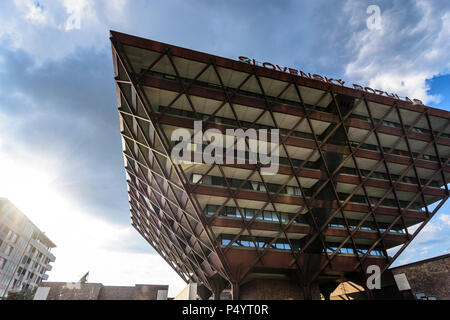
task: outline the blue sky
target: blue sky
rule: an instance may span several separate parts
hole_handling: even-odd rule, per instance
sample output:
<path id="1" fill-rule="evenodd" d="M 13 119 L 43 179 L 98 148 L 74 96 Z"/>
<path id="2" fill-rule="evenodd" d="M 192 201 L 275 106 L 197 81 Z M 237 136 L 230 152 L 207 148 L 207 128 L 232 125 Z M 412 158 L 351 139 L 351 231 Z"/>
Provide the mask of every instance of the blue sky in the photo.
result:
<path id="1" fill-rule="evenodd" d="M 59 245 L 55 252 L 57 261 L 49 279 L 56 281 L 75 281 L 87 271 L 91 271 L 91 281 L 113 284 L 156 283 L 170 284 L 172 296 L 183 287 L 182 281 L 130 226 L 114 84 L 109 33 L 111 29 L 235 59 L 241 55 L 346 80 L 348 84 L 357 83 L 423 100 L 429 105 L 449 110 L 450 104 L 450 4 L 447 0 L 387 1 L 378 0 L 362 1 L 225 1 L 61 0 L 9 0 L 0 2 L 0 196 L 9 198 L 44 230 Z M 405 263 L 449 252 L 450 244 L 450 222 L 449 205 L 445 205 L 407 250 L 399 258 L 397 263 Z M 370 16 L 366 11 L 369 5 L 378 5 L 381 10 L 381 29 L 370 30 L 365 22 Z"/>

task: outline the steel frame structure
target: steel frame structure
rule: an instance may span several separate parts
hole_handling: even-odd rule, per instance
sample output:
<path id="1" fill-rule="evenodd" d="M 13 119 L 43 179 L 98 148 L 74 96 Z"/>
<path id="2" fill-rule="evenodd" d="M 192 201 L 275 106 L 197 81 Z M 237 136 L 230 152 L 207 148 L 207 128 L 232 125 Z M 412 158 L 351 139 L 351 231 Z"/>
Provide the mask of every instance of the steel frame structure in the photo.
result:
<path id="1" fill-rule="evenodd" d="M 330 270 L 340 272 L 340 265 L 352 265 L 341 273 L 355 273 L 364 284 L 367 265 L 378 264 L 384 272 L 405 249 L 445 202 L 449 196 L 446 173 L 450 173 L 448 154 L 440 155 L 439 145 L 450 146 L 450 140 L 441 136 L 449 132 L 450 116 L 447 112 L 394 99 L 309 79 L 132 36 L 112 31 L 111 36 L 118 99 L 132 219 L 133 226 L 186 282 L 195 282 L 201 284 L 217 297 L 223 288 L 230 284 L 234 298 L 238 298 L 239 287 L 255 269 L 269 266 L 293 270 L 304 291 L 304 298 L 311 298 L 310 286 Z M 260 165 L 242 165 L 212 164 L 196 183 L 192 183 L 182 165 L 176 164 L 171 159 L 172 144 L 162 124 L 171 117 L 166 112 L 183 99 L 196 120 L 202 120 L 204 130 L 214 128 L 224 131 L 226 127 L 211 120 L 227 107 L 240 129 L 254 128 L 264 118 L 272 120 L 272 128 L 281 129 L 275 113 L 285 110 L 299 118 L 282 138 L 280 145 L 290 164 L 283 170 L 290 173 L 276 192 L 271 192 Z M 296 199 L 298 207 L 287 223 L 279 223 L 278 232 L 264 248 L 259 248 L 253 234 L 258 228 L 258 219 L 267 207 L 271 207 L 280 222 L 282 219 L 277 204 L 285 187 L 294 182 L 301 191 L 301 199 Z M 198 198 L 203 181 L 215 169 L 219 171 L 224 182 L 221 196 L 224 200 L 213 215 L 207 216 Z M 220 212 L 231 202 L 240 214 L 239 229 L 227 246 L 221 246 L 214 228 L 220 219 Z M 289 150 L 293 132 L 305 123 L 313 138 L 309 155 L 296 167 Z M 243 186 L 256 179 L 264 185 L 265 194 L 260 194 L 260 208 L 248 221 L 239 200 Z M 261 111 L 249 125 L 244 126 L 235 104 L 242 104 L 241 89 L 252 80 L 257 84 L 259 102 L 245 102 Z M 365 253 L 343 258 L 339 254 L 340 249 L 349 244 L 356 254 L 359 247 L 358 241 L 364 231 L 361 227 L 370 219 L 375 226 L 376 238 Z M 312 121 L 317 121 L 316 109 L 326 98 L 335 109 L 331 130 L 320 138 Z M 305 173 L 306 165 L 316 156 L 323 165 L 323 172 L 312 195 L 308 198 L 301 180 Z M 369 120 L 365 125 L 367 131 L 355 147 L 349 135 L 351 117 L 356 109 L 362 107 L 367 112 Z M 356 171 L 357 182 L 352 192 L 342 201 L 338 191 L 340 169 L 352 163 Z M 363 175 L 357 158 L 365 152 L 362 147 L 371 136 L 376 140 L 379 152 L 369 174 Z M 350 226 L 346 212 L 352 198 L 360 191 L 366 200 L 367 211 L 355 227 Z M 311 222 L 304 244 L 296 251 L 289 235 L 297 218 L 307 214 Z M 343 240 L 333 253 L 329 253 L 327 243 L 328 225 L 340 214 L 346 227 L 341 232 Z M 329 141 L 338 131 L 345 135 L 343 146 L 334 148 L 346 156 L 332 171 L 324 154 L 331 150 Z M 371 204 L 368 188 L 375 183 L 371 177 L 379 168 L 387 174 L 386 191 L 376 204 Z M 146 89 L 159 86 L 177 94 L 161 111 L 151 101 Z M 253 242 L 251 259 L 241 264 L 236 257 L 245 253 L 234 254 L 233 244 L 244 234 L 249 236 Z M 323 259 L 312 274 L 305 269 L 304 260 L 309 248 L 316 241 L 320 241 Z M 402 160 L 406 167 L 395 181 L 392 176 L 391 169 L 395 149 L 401 144 L 406 145 L 408 160 Z M 313 209 L 323 206 L 319 195 L 326 189 L 331 191 L 332 210 L 324 223 L 318 223 Z M 417 183 L 416 191 L 406 206 L 401 204 L 398 192 L 406 189 L 401 180 L 412 170 Z M 396 141 L 385 151 L 382 135 L 390 131 L 383 126 L 385 118 L 397 116 L 401 131 L 394 134 Z M 396 205 L 392 220 L 383 231 L 378 220 L 382 202 L 392 195 Z M 412 129 L 424 120 L 430 133 L 421 139 L 427 142 L 415 157 L 410 141 L 418 136 Z M 199 95 L 222 102 L 205 118 L 200 115 L 193 98 Z M 424 204 L 425 214 L 415 214 L 422 221 L 411 235 L 406 220 L 418 198 Z M 268 256 L 272 246 L 279 238 L 286 239 L 290 248 L 288 261 Z M 406 233 L 399 238 L 401 246 L 392 258 L 388 255 L 389 246 L 386 239 L 392 238 L 391 229 L 399 224 Z M 129 47 L 153 53 L 146 67 L 136 71 Z M 234 88 L 228 88 L 220 71 L 225 69 L 247 74 Z M 238 187 L 231 187 L 226 169 L 245 169 L 250 172 Z M 199 71 L 188 80 L 180 70 L 180 61 L 202 64 Z M 289 90 L 295 91 L 298 107 L 293 109 L 276 101 Z M 265 85 L 268 79 L 286 83 L 277 95 L 267 96 Z M 199 88 L 195 83 L 208 72 L 214 76 L 215 90 Z M 305 103 L 303 87 L 323 91 L 313 105 Z M 155 78 L 152 73 L 156 67 L 164 64 L 171 80 Z M 353 104 L 346 113 L 342 108 L 338 99 L 343 96 L 353 98 Z M 390 107 L 378 120 L 373 115 L 375 103 Z M 433 174 L 423 184 L 418 165 L 422 168 L 434 168 Z M 431 150 L 438 160 L 432 165 L 424 161 L 423 155 Z M 403 114 L 406 110 L 416 113 L 417 117 L 406 126 Z M 430 213 L 426 196 L 439 197 L 437 205 Z M 375 260 L 370 254 L 376 247 L 382 250 L 384 258 Z M 446 119 L 441 128 L 432 128 L 433 118 Z M 442 188 L 431 192 L 430 184 L 438 178 Z"/>

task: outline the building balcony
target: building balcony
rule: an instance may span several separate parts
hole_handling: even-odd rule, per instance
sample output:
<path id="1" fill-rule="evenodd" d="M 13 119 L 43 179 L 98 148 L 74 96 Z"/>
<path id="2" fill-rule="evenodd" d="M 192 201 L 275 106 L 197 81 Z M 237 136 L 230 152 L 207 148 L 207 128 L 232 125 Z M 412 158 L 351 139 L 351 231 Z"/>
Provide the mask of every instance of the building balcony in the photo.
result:
<path id="1" fill-rule="evenodd" d="M 49 258 L 51 262 L 54 262 L 56 259 L 56 257 L 50 252 L 48 248 L 38 241 L 34 240 L 36 239 L 31 239 L 30 242 L 31 245 L 35 247 L 38 251 L 42 253 Z"/>
<path id="2" fill-rule="evenodd" d="M 47 274 L 43 274 L 42 277 L 42 279 L 46 281 L 47 279 L 48 281 L 49 276 Z"/>
<path id="3" fill-rule="evenodd" d="M 56 258 L 51 252 L 48 252 L 47 255 L 49 258 L 51 262 L 55 262 Z"/>

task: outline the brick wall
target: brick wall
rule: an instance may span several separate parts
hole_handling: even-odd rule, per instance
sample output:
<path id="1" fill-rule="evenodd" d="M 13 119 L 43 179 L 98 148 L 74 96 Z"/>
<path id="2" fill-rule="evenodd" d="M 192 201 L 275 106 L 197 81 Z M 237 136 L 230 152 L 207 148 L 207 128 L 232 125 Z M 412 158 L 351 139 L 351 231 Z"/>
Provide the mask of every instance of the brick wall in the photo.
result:
<path id="1" fill-rule="evenodd" d="M 100 291 L 99 300 L 156 300 L 158 290 L 168 290 L 168 285 L 137 285 L 134 287 L 112 286 L 103 286 L 102 290 Z"/>
<path id="2" fill-rule="evenodd" d="M 62 282 L 42 282 L 41 287 L 49 287 L 50 290 L 46 300 L 156 300 L 157 296 L 158 290 L 168 290 L 168 285 L 151 285 L 121 286 L 103 286 L 102 284 L 86 283 L 75 285 L 77 284 L 69 284 Z"/>
<path id="3" fill-rule="evenodd" d="M 431 296 L 435 297 L 439 300 L 450 300 L 450 254 L 447 255 L 398 267 L 391 269 L 394 275 L 398 274 L 405 273 L 411 288 L 412 294 L 421 293 L 425 293 L 426 296 Z"/>
<path id="4" fill-rule="evenodd" d="M 39 287 L 50 287 L 49 293 L 46 300 L 97 300 L 101 289 L 103 284 L 82 284 L 77 288 L 73 285 L 65 283 L 57 282 L 43 282 Z"/>

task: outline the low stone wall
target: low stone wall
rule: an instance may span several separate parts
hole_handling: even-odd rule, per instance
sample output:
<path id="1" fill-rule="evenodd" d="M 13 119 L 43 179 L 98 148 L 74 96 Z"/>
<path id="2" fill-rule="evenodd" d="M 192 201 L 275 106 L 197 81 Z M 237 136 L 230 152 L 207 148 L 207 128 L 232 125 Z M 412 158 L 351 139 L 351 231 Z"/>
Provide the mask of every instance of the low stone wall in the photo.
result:
<path id="1" fill-rule="evenodd" d="M 296 282 L 285 280 L 261 279 L 255 279 L 240 286 L 239 291 L 239 296 L 241 300 L 304 300 L 304 289 L 295 283 Z M 312 292 L 313 300 L 320 300 L 320 293 L 318 285 L 312 285 Z"/>

